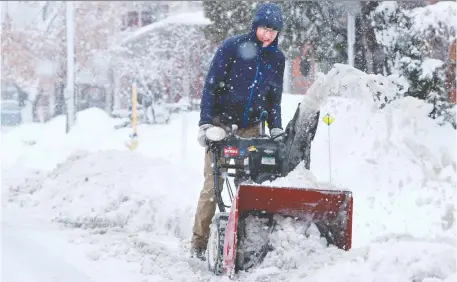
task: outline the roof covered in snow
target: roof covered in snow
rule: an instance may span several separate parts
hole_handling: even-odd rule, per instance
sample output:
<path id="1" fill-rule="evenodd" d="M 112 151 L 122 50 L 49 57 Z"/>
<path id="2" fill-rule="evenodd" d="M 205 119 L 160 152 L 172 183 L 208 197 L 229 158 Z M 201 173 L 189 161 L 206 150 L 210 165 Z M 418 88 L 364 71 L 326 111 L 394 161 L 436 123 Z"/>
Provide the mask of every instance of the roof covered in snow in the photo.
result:
<path id="1" fill-rule="evenodd" d="M 131 34 L 122 39 L 121 44 L 125 44 L 129 43 L 149 34 L 149 33 L 161 28 L 166 27 L 170 25 L 207 25 L 211 23 L 209 19 L 204 16 L 203 9 L 198 11 L 190 12 L 182 12 L 175 14 L 168 17 L 163 20 L 153 23 L 144 27 L 140 28 Z"/>

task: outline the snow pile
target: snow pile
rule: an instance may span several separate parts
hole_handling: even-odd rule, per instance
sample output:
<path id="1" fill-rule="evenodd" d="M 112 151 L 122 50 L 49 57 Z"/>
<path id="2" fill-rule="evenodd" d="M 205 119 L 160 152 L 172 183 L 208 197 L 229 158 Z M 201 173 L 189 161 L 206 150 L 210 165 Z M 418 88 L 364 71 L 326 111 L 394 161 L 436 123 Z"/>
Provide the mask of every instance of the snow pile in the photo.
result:
<path id="1" fill-rule="evenodd" d="M 266 181 L 261 185 L 266 186 L 288 188 L 309 188 L 325 190 L 342 190 L 342 187 L 335 186 L 335 185 L 326 181 L 318 180 L 314 174 L 309 170 L 306 169 L 302 162 L 293 170 L 286 177 L 278 178 L 272 181 Z"/>
<path id="2" fill-rule="evenodd" d="M 268 253 L 261 268 L 276 267 L 284 270 L 297 269 L 304 262 L 303 257 L 313 253 L 325 251 L 328 248 L 326 240 L 321 235 L 317 227 L 314 223 L 310 223 L 303 221 L 297 221 L 290 217 L 285 218 L 276 214 L 274 217 L 275 224 L 273 232 L 269 235 L 269 241 L 273 250 Z"/>
<path id="3" fill-rule="evenodd" d="M 347 252 L 340 250 L 333 246 L 328 246 L 326 240 L 320 234 L 316 225 L 276 215 L 274 229 L 269 234 L 266 225 L 266 220 L 255 217 L 248 217 L 246 223 L 247 237 L 242 243 L 249 242 L 253 248 L 268 244 L 270 250 L 266 255 L 262 263 L 257 267 L 240 273 L 240 281 L 374 281 L 386 281 L 390 282 L 411 281 L 454 281 L 456 271 L 455 244 L 454 240 L 418 240 L 411 236 L 389 236 L 378 240 L 366 247 L 353 249 Z"/>
<path id="4" fill-rule="evenodd" d="M 244 227 L 239 228 L 240 238 L 238 242 L 237 253 L 237 264 L 244 270 L 254 267 L 257 267 L 262 261 L 270 246 L 269 241 L 269 236 L 271 232 L 270 228 L 271 224 L 269 217 L 261 217 L 252 215 L 248 215 L 244 220 L 240 221 Z"/>
<path id="5" fill-rule="evenodd" d="M 117 121 L 111 118 L 107 113 L 100 109 L 96 108 L 91 108 L 78 113 L 76 123 L 68 135 L 66 132 L 66 116 L 59 116 L 46 123 L 36 123 L 24 124 L 16 128 L 9 130 L 6 136 L 3 136 L 1 152 L 2 156 L 2 164 L 10 166 L 16 163 L 20 163 L 22 167 L 48 170 L 54 168 L 56 164 L 64 162 L 72 153 L 79 151 L 118 150 L 125 150 L 127 149 L 123 143 L 118 141 L 120 131 L 114 131 L 113 128 Z"/>
<path id="6" fill-rule="evenodd" d="M 192 175 L 184 170 L 180 171 L 180 177 L 173 176 L 173 171 L 180 168 L 163 159 L 149 159 L 131 152 L 121 152 L 106 151 L 94 153 L 74 155 L 55 169 L 38 183 L 34 183 L 34 190 L 29 194 L 25 194 L 26 199 L 21 199 L 21 203 L 27 202 L 32 206 L 40 205 L 42 209 L 48 210 L 52 219 L 68 226 L 95 229 L 106 229 L 111 228 L 118 229 L 127 228 L 133 231 L 149 231 L 156 235 L 171 235 L 181 239 L 189 237 L 191 228 L 190 224 L 193 216 L 192 208 L 184 195 L 189 195 L 196 199 L 195 193 L 188 189 L 189 183 L 188 179 L 192 179 Z M 27 186 L 27 182 L 22 185 Z"/>
<path id="7" fill-rule="evenodd" d="M 291 281 L 384 281 L 389 282 L 412 281 L 436 282 L 441 281 L 450 282 L 456 280 L 455 255 L 455 246 L 436 241 L 424 241 L 411 238 L 389 240 L 381 243 L 374 243 L 367 247 L 356 249 L 346 253 L 335 253 L 329 252 L 318 254 L 313 254 L 301 258 L 307 262 L 301 269 L 289 272 L 286 280 Z"/>
<path id="8" fill-rule="evenodd" d="M 273 215 L 272 218 L 250 215 L 244 220 L 245 228 L 241 231 L 243 234 L 239 243 L 239 249 L 238 256 L 242 258 L 244 268 L 254 266 L 263 269 L 274 268 L 284 270 L 296 269 L 303 263 L 302 256 L 311 253 L 328 248 L 325 238 L 321 237 L 317 226 L 313 223 L 302 221 L 297 221 L 290 217 L 285 217 L 278 215 Z"/>
<path id="9" fill-rule="evenodd" d="M 206 271 L 206 265 L 197 265 L 188 262 L 188 242 L 190 238 L 196 202 L 201 184 L 201 179 L 195 177 L 196 172 L 188 167 L 164 158 L 149 158 L 135 152 L 106 150 L 95 152 L 80 152 L 72 155 L 63 163 L 50 172 L 41 172 L 29 176 L 29 180 L 20 181 L 19 176 L 14 182 L 15 191 L 11 189 L 5 194 L 10 201 L 8 206 L 10 215 L 16 213 L 16 204 L 28 212 L 74 230 L 70 237 L 72 243 L 85 250 L 87 259 L 106 263 L 113 260 L 127 264 L 138 273 L 157 279 L 153 281 L 169 281 L 173 279 L 200 281 L 206 276 L 211 276 Z"/>
<path id="10" fill-rule="evenodd" d="M 378 74 L 367 74 L 350 66 L 341 64 L 335 64 L 335 67 L 326 75 L 320 74 L 318 78 L 313 84 L 301 103 L 300 119 L 304 119 L 306 113 L 318 111 L 320 107 L 326 104 L 329 97 L 343 97 L 356 99 L 361 102 L 367 102 L 366 106 L 381 108 L 386 102 L 402 96 L 407 91 L 408 83 L 404 78 L 394 75 L 385 76 Z"/>
<path id="11" fill-rule="evenodd" d="M 44 172 L 31 169 L 24 168 L 19 166 L 15 166 L 11 168 L 2 166 L 1 183 L 1 194 L 2 206 L 6 205 L 9 203 L 17 205 L 21 207 L 28 205 L 28 201 L 29 195 L 33 194 L 37 190 L 41 189 L 41 183 L 46 179 L 48 175 Z"/>

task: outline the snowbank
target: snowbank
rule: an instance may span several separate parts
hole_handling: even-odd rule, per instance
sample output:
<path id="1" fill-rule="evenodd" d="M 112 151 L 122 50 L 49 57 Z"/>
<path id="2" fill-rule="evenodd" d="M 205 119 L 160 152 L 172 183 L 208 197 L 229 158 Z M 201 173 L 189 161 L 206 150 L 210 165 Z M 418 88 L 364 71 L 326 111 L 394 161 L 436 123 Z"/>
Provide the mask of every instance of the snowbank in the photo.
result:
<path id="1" fill-rule="evenodd" d="M 150 159 L 134 153 L 126 152 L 105 151 L 101 152 L 74 155 L 51 172 L 36 188 L 33 196 L 29 199 L 32 206 L 41 205 L 43 209 L 48 209 L 53 220 L 64 224 L 70 227 L 77 227 L 95 229 L 105 229 L 112 228 L 116 229 L 127 228 L 133 231 L 149 231 L 156 235 L 171 235 L 182 239 L 189 236 L 191 228 L 190 223 L 193 216 L 192 208 L 187 200 L 186 196 L 196 197 L 194 190 L 189 189 L 189 180 L 194 175 L 163 159 Z M 175 176 L 176 171 L 180 171 L 179 178 Z"/>
<path id="2" fill-rule="evenodd" d="M 2 204 L 11 203 L 24 207 L 38 207 L 44 216 L 68 226 L 95 229 L 127 229 L 137 231 L 150 231 L 160 235 L 169 234 L 181 239 L 190 237 L 190 224 L 202 179 L 194 177 L 199 168 L 189 168 L 188 162 L 195 163 L 195 154 L 202 157 L 196 163 L 203 163 L 203 148 L 194 152 L 182 146 L 175 133 L 187 135 L 198 143 L 188 131 L 195 131 L 192 127 L 176 130 L 181 124 L 172 122 L 172 126 L 160 125 L 152 127 L 139 126 L 139 146 L 135 152 L 129 151 L 126 144 L 131 128 L 113 129 L 119 120 L 113 119 L 100 109 L 92 108 L 78 113 L 76 124 L 67 135 L 65 131 L 65 116 L 60 116 L 44 124 L 24 124 L 7 132 L 2 138 Z M 187 158 L 183 158 L 182 153 L 187 151 Z"/>

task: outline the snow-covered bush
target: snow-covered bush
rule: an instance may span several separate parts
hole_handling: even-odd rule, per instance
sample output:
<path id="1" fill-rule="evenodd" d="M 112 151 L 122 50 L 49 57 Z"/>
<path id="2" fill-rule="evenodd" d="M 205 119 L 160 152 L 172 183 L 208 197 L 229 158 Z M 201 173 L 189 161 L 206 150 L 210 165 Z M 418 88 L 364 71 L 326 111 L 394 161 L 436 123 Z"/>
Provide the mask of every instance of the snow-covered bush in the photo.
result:
<path id="1" fill-rule="evenodd" d="M 448 49 L 452 41 L 456 36 L 457 25 L 455 20 L 457 15 L 457 3 L 445 2 L 409 10 L 400 7 L 398 3 L 388 1 L 380 4 L 371 15 L 372 22 L 378 42 L 383 46 L 387 59 L 387 73 L 401 74 L 410 82 L 406 95 L 426 100 L 435 106 L 430 114 L 431 118 L 440 118 L 452 123 L 455 128 L 455 122 L 450 111 L 452 105 L 447 96 L 447 91 L 445 87 L 446 75 L 445 71 L 448 63 Z"/>

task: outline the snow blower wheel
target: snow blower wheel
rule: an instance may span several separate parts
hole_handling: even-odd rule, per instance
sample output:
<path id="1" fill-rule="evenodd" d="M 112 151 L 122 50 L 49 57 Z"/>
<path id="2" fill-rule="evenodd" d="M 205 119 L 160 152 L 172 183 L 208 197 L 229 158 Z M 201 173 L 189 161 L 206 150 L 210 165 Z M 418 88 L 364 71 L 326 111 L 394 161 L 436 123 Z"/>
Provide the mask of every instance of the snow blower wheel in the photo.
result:
<path id="1" fill-rule="evenodd" d="M 207 251 L 207 255 L 208 267 L 210 271 L 217 275 L 223 275 L 223 253 L 225 233 L 227 223 L 229 215 L 228 213 L 217 213 L 213 218 L 212 222 L 210 226 L 210 234 L 208 242 Z"/>

